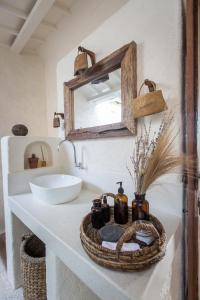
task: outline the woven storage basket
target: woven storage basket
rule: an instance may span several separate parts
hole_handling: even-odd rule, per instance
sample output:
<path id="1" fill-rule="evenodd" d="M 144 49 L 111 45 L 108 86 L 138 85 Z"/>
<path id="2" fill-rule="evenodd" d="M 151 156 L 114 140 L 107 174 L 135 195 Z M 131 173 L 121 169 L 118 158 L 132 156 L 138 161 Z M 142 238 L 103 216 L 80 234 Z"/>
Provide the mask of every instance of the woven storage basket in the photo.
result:
<path id="1" fill-rule="evenodd" d="M 26 250 L 26 245 L 28 241 L 31 237 L 29 234 L 28 236 L 24 236 L 23 240 L 21 244 L 20 252 L 21 260 L 21 265 L 23 284 L 23 288 L 24 300 L 47 300 L 46 283 L 46 268 L 45 257 L 33 257 L 27 254 L 25 248 Z"/>
<path id="2" fill-rule="evenodd" d="M 132 223 L 131 221 L 125 226 L 121 226 L 126 228 L 125 232 L 118 241 L 116 251 L 105 248 L 101 246 L 101 239 L 96 229 L 92 228 L 91 219 L 91 212 L 83 219 L 80 229 L 80 236 L 83 247 L 90 258 L 100 265 L 109 268 L 116 270 L 127 271 L 137 271 L 142 270 L 149 267 L 153 264 L 160 260 L 165 254 L 166 242 L 166 236 L 165 231 L 162 225 L 158 219 L 152 215 L 150 215 L 150 219 L 151 223 Z M 154 242 L 151 246 L 147 246 L 133 252 L 122 252 L 120 251 L 122 247 L 123 243 L 129 241 L 137 230 L 144 230 L 151 231 L 155 238 Z M 114 223 L 113 216 L 113 206 L 111 209 L 111 219 L 110 223 Z M 129 220 L 131 220 L 131 208 L 129 208 Z"/>

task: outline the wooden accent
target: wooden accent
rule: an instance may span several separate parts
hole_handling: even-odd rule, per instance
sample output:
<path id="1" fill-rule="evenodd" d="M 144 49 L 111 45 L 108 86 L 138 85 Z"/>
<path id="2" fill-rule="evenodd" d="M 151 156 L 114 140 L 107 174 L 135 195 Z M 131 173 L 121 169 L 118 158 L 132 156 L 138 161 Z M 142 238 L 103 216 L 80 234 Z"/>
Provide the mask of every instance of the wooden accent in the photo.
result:
<path id="1" fill-rule="evenodd" d="M 188 175 L 184 187 L 186 188 L 185 193 L 184 222 L 185 228 L 184 232 L 185 238 L 185 266 L 184 299 L 191 300 L 197 300 L 198 299 L 198 211 L 197 190 L 198 186 L 197 177 L 197 114 L 198 107 L 197 102 L 197 85 L 198 87 L 197 78 L 198 77 L 197 70 L 198 63 L 197 54 L 197 28 L 198 0 L 186 0 L 186 32 L 185 58 L 185 80 L 184 84 L 185 88 L 185 93 L 183 101 L 183 119 L 184 123 L 183 134 L 183 145 L 184 151 L 194 162 L 189 177 Z"/>
<path id="2" fill-rule="evenodd" d="M 92 65 L 94 65 L 96 62 L 96 58 L 95 53 L 81 46 L 79 46 L 78 49 L 78 51 L 81 51 L 87 53 L 90 57 Z"/>
<path id="3" fill-rule="evenodd" d="M 131 44 L 133 44 L 135 48 L 137 43 L 133 42 L 132 43 L 128 44 L 117 50 L 103 59 L 98 62 L 93 66 L 89 68 L 88 69 L 86 73 L 82 76 L 78 76 L 75 78 L 69 81 L 64 83 L 64 85 L 71 89 L 76 89 L 90 82 L 95 79 L 113 71 L 121 67 L 121 63 L 130 45 Z"/>
<path id="4" fill-rule="evenodd" d="M 65 117 L 65 134 L 66 138 L 74 140 L 98 138 L 109 137 L 116 137 L 136 134 L 136 123 L 133 116 L 132 107 L 132 102 L 137 94 L 137 74 L 136 43 L 132 42 L 115 51 L 111 54 L 95 64 L 87 70 L 84 74 L 64 83 L 64 95 Z M 122 122 L 118 123 L 81 129 L 74 129 L 74 90 L 117 69 L 121 68 L 121 83 L 122 105 Z"/>
<path id="5" fill-rule="evenodd" d="M 77 76 L 83 74 L 88 68 L 88 66 L 87 53 L 85 52 L 78 54 L 75 59 L 74 66 L 74 76 Z"/>
<path id="6" fill-rule="evenodd" d="M 68 135 L 69 139 L 77 140 L 88 139 L 103 138 L 108 137 L 112 137 L 125 136 L 130 135 L 130 131 L 125 127 L 123 123 L 117 123 L 113 124 L 105 125 L 81 129 L 71 130 Z"/>
<path id="7" fill-rule="evenodd" d="M 65 120 L 65 136 L 68 137 L 73 130 L 74 118 L 74 95 L 73 90 L 69 88 L 66 86 L 64 86 L 64 108 L 65 114 L 64 112 Z"/>
<path id="8" fill-rule="evenodd" d="M 74 76 L 82 75 L 83 74 L 87 71 L 88 67 L 88 55 L 90 58 L 92 66 L 96 63 L 96 58 L 95 53 L 81 46 L 79 46 L 78 49 L 78 54 L 75 59 L 74 66 Z"/>
<path id="9" fill-rule="evenodd" d="M 137 67 L 136 52 L 137 50 L 135 44 L 131 43 L 127 50 L 123 59 L 121 63 L 121 81 L 122 113 L 122 121 L 128 129 L 130 133 L 135 134 L 136 122 L 133 115 L 132 105 L 133 101 L 137 94 L 137 85 L 136 87 L 137 79 L 137 71 L 136 73 Z"/>

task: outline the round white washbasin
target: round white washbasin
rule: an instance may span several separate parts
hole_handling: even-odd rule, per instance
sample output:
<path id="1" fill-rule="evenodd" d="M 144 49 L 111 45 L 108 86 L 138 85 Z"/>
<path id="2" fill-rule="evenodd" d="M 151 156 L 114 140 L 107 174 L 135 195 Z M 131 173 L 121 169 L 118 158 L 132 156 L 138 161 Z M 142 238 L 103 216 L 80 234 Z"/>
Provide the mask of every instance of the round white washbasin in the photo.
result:
<path id="1" fill-rule="evenodd" d="M 82 184 L 82 179 L 79 178 L 74 176 L 62 174 L 53 174 L 51 175 L 46 175 L 33 178 L 29 184 L 32 192 L 35 198 L 39 200 L 44 201 L 50 204 L 58 204 L 68 202 L 73 200 L 79 196 L 81 190 Z"/>

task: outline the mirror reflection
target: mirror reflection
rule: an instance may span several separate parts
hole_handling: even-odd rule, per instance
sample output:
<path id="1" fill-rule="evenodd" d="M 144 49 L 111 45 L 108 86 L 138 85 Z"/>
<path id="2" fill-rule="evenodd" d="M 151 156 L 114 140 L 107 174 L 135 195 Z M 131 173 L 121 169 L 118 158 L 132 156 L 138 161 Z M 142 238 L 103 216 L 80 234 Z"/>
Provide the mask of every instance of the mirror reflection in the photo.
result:
<path id="1" fill-rule="evenodd" d="M 95 80 L 79 88 L 74 91 L 74 129 L 79 129 L 98 126 L 106 125 L 121 122 L 121 71 L 122 70 L 118 69 Z"/>

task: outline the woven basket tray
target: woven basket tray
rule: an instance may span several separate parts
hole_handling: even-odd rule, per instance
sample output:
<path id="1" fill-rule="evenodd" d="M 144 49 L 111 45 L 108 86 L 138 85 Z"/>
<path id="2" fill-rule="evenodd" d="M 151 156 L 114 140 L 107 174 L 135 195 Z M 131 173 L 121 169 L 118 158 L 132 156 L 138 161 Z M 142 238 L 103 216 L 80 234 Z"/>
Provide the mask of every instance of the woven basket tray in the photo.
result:
<path id="1" fill-rule="evenodd" d="M 112 250 L 105 248 L 101 246 L 101 239 L 99 234 L 97 230 L 92 227 L 91 220 L 91 213 L 85 216 L 82 222 L 80 229 L 80 236 L 83 247 L 90 258 L 100 265 L 109 268 L 116 270 L 127 271 L 137 271 L 145 269 L 149 267 L 153 264 L 160 260 L 164 256 L 165 252 L 166 244 L 166 236 L 165 231 L 162 225 L 158 219 L 152 215 L 150 215 L 150 219 L 151 223 L 131 223 L 131 208 L 129 208 L 129 222 L 125 225 L 121 226 L 126 229 L 125 232 L 118 241 L 116 250 Z M 123 245 L 123 243 L 129 241 L 132 237 L 138 230 L 144 230 L 151 231 L 155 238 L 154 243 L 150 246 L 146 246 L 136 251 L 132 252 L 122 252 L 120 251 Z M 111 221 L 108 223 L 110 224 L 114 223 L 114 210 L 111 206 Z"/>

